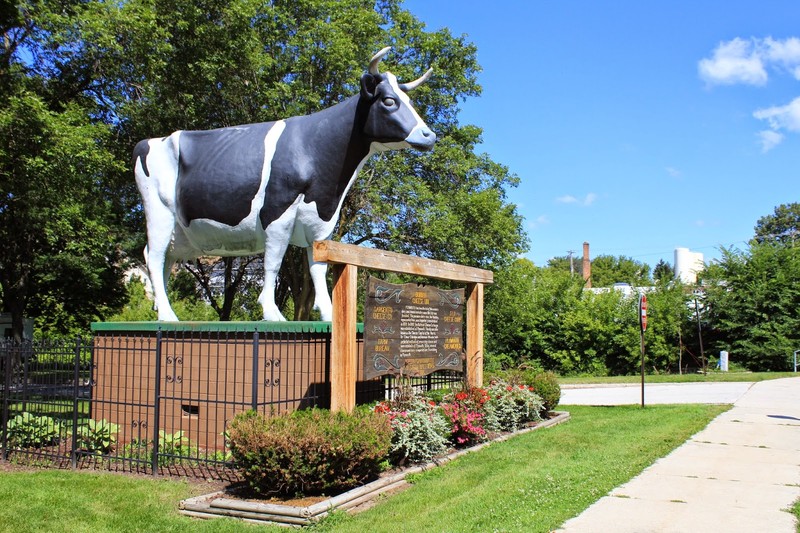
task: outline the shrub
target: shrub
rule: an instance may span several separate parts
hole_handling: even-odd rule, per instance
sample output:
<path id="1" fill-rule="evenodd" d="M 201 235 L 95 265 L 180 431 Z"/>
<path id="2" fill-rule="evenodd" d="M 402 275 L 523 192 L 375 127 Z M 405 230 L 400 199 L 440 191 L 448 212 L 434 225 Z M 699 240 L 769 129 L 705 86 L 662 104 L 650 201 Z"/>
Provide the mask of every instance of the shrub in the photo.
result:
<path id="1" fill-rule="evenodd" d="M 536 375 L 544 371 L 536 361 L 532 361 L 520 365 L 516 367 L 504 369 L 496 369 L 485 374 L 485 381 L 503 380 L 512 384 L 519 384 L 532 385 L 534 379 Z"/>
<path id="2" fill-rule="evenodd" d="M 445 401 L 441 406 L 451 425 L 451 439 L 456 445 L 469 446 L 486 439 L 488 435 L 485 425 L 486 420 L 484 404 L 490 399 L 485 389 L 477 387 L 472 387 L 446 396 Z"/>
<path id="3" fill-rule="evenodd" d="M 78 428 L 78 442 L 81 449 L 90 453 L 100 455 L 112 453 L 116 443 L 116 435 L 119 430 L 119 426 L 103 419 L 102 421 L 89 420 L 87 424 Z"/>
<path id="4" fill-rule="evenodd" d="M 50 417 L 46 416 L 36 416 L 28 412 L 24 412 L 8 421 L 7 428 L 7 432 L 9 445 L 20 448 L 36 448 L 51 445 L 57 443 L 60 437 L 60 425 Z"/>
<path id="5" fill-rule="evenodd" d="M 484 405 L 487 420 L 486 427 L 489 431 L 513 431 L 522 426 L 525 422 L 541 420 L 539 413 L 543 408 L 542 399 L 533 391 L 533 387 L 522 384 L 513 384 L 500 380 L 494 380 L 487 389 L 489 399 Z"/>
<path id="6" fill-rule="evenodd" d="M 236 416 L 229 426 L 229 444 L 234 462 L 251 488 L 259 494 L 310 494 L 349 489 L 378 476 L 390 448 L 392 432 L 388 418 L 370 411 L 358 410 L 351 414 L 312 409 L 266 418 L 252 411 Z"/>
<path id="7" fill-rule="evenodd" d="M 390 421 L 392 432 L 390 458 L 394 464 L 427 462 L 446 451 L 449 445 L 450 427 L 441 410 L 437 408 L 435 402 L 419 396 L 415 396 L 403 402 L 382 402 L 376 405 L 375 412 L 385 414 Z"/>
<path id="8" fill-rule="evenodd" d="M 543 407 L 541 413 L 544 414 L 553 410 L 559 404 L 561 395 L 561 390 L 555 373 L 549 371 L 537 374 L 529 385 L 533 386 L 534 390 L 543 400 Z"/>

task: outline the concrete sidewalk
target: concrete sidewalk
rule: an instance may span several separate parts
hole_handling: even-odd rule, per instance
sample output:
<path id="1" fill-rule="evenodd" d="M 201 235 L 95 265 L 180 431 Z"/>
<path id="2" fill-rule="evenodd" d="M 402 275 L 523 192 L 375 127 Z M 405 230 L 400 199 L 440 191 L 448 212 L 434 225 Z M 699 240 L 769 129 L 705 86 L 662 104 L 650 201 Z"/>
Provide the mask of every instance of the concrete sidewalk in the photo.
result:
<path id="1" fill-rule="evenodd" d="M 796 533 L 796 518 L 786 510 L 800 497 L 800 377 L 757 382 L 736 401 L 733 408 L 717 417 L 709 425 L 667 456 L 659 460 L 631 481 L 613 490 L 577 517 L 566 522 L 559 532 L 745 532 Z"/>
<path id="2" fill-rule="evenodd" d="M 715 382 L 707 383 L 700 382 L 696 383 L 667 383 L 657 384 L 645 383 L 645 405 L 664 404 L 708 403 L 713 404 L 733 404 L 743 396 L 752 386 L 753 382 Z M 630 384 L 616 385 L 563 386 L 560 405 L 634 405 L 641 404 L 641 384 Z"/>

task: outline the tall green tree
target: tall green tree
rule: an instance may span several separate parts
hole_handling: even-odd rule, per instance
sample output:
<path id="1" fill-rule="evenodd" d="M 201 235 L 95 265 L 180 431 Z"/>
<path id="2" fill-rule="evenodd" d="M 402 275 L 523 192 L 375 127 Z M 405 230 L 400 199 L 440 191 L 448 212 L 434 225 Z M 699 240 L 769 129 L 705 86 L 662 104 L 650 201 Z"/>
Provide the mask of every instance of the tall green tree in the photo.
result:
<path id="1" fill-rule="evenodd" d="M 592 287 L 610 287 L 615 283 L 627 283 L 633 286 L 646 286 L 651 285 L 650 272 L 650 267 L 646 264 L 625 256 L 600 255 L 592 259 L 591 266 Z"/>
<path id="2" fill-rule="evenodd" d="M 105 310 L 119 305 L 123 296 L 120 250 L 110 235 L 114 234 L 114 222 L 103 196 L 102 182 L 104 173 L 116 171 L 118 163 L 106 148 L 110 132 L 105 125 L 92 123 L 86 107 L 80 102 L 69 102 L 56 105 L 25 87 L 27 80 L 15 80 L 15 93 L 0 97 L 0 138 L 5 140 L 0 147 L 0 239 L 4 244 L 0 249 L 0 283 L 4 310 L 11 313 L 14 336 L 21 339 L 24 316 L 34 316 L 39 331 L 46 333 L 78 333 L 84 331 L 90 322 L 104 315 Z"/>
<path id="3" fill-rule="evenodd" d="M 674 268 L 670 264 L 666 262 L 661 258 L 654 268 L 653 273 L 653 277 L 656 282 L 663 283 L 668 282 L 675 278 Z"/>
<path id="4" fill-rule="evenodd" d="M 795 202 L 777 206 L 772 214 L 761 217 L 756 223 L 754 241 L 758 243 L 769 242 L 774 242 L 793 245 L 800 244 L 800 203 Z"/>
<path id="5" fill-rule="evenodd" d="M 5 96 L 18 80 L 41 100 L 50 113 L 62 113 L 69 103 L 85 124 L 95 128 L 89 136 L 100 150 L 86 156 L 106 158 L 90 165 L 95 170 L 88 179 L 102 208 L 107 231 L 99 232 L 130 257 L 139 257 L 144 244 L 143 215 L 128 164 L 133 146 L 139 139 L 164 135 L 178 129 L 204 129 L 277 119 L 319 110 L 357 92 L 359 80 L 371 55 L 388 44 L 395 50 L 382 66 L 404 79 L 415 79 L 431 65 L 437 74 L 413 94 L 418 111 L 439 136 L 441 149 L 429 155 L 404 154 L 381 157 L 364 169 L 365 181 L 348 197 L 337 238 L 494 268 L 509 263 L 527 244 L 516 209 L 504 196 L 517 178 L 487 156 L 476 153 L 481 130 L 458 124 L 459 101 L 478 94 L 476 48 L 464 38 L 453 36 L 448 30 L 430 31 L 396 0 L 341 0 L 269 0 L 131 0 L 112 2 L 72 0 L 23 0 L 0 13 L 4 40 L 0 79 Z M 314 295 L 300 289 L 308 285 L 308 273 L 297 252 L 288 256 L 277 288 L 287 306 L 291 297 L 296 318 L 307 316 Z M 234 315 L 252 300 L 244 289 L 248 279 L 238 269 L 211 266 L 226 273 L 223 291 L 211 294 L 223 319 Z M 207 262 L 194 265 L 197 280 L 207 279 Z M 4 300 L 12 297 L 16 287 L 3 285 Z M 10 151 L 7 162 L 18 158 Z"/>
<path id="6" fill-rule="evenodd" d="M 716 348 L 730 351 L 732 360 L 743 363 L 748 369 L 763 371 L 788 369 L 792 352 L 800 348 L 800 247 L 773 241 L 754 243 L 746 250 L 722 249 L 722 256 L 719 262 L 708 267 L 702 276 L 706 287 L 706 299 L 708 319 L 714 329 Z"/>
<path id="7" fill-rule="evenodd" d="M 458 124 L 458 101 L 478 94 L 476 48 L 462 37 L 454 37 L 446 30 L 431 32 L 396 0 L 381 0 L 374 4 L 355 1 L 257 2 L 252 0 L 155 2 L 154 24 L 169 44 L 158 48 L 142 48 L 137 56 L 128 54 L 124 62 L 139 65 L 139 90 L 119 105 L 121 132 L 132 145 L 138 138 L 165 134 L 175 129 L 202 129 L 269 120 L 314 112 L 358 92 L 360 77 L 374 52 L 388 44 L 396 51 L 381 64 L 404 80 L 414 79 L 432 65 L 436 75 L 412 94 L 417 110 L 440 137 L 433 154 L 394 153 L 372 158 L 343 205 L 341 222 L 334 235 L 337 239 L 467 264 L 495 268 L 506 264 L 527 247 L 518 212 L 507 200 L 505 190 L 518 182 L 507 168 L 476 152 L 481 129 Z M 314 298 L 303 251 L 290 249 L 280 275 L 277 294 L 283 308 L 292 297 L 295 319 L 308 318 Z M 227 319 L 242 276 L 231 271 L 219 308 Z M 202 269 L 217 266 L 196 263 L 191 267 L 200 280 L 209 274 Z"/>
<path id="8" fill-rule="evenodd" d="M 582 294 L 583 280 L 556 269 L 537 267 L 527 259 L 518 259 L 508 267 L 497 272 L 494 284 L 487 289 L 485 312 L 486 348 L 488 361 L 494 365 L 514 366 L 524 363 L 535 363 L 551 370 L 559 370 L 559 365 L 553 358 L 555 353 L 563 347 L 564 318 L 579 305 Z"/>

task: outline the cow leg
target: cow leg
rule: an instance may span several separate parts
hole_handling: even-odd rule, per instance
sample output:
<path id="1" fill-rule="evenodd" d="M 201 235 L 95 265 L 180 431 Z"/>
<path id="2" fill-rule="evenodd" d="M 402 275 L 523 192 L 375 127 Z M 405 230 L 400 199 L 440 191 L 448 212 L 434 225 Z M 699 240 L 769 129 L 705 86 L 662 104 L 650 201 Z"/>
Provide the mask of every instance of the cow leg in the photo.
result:
<path id="1" fill-rule="evenodd" d="M 332 321 L 332 304 L 327 285 L 327 280 L 326 276 L 327 268 L 327 263 L 315 262 L 313 258 L 313 247 L 306 247 L 310 273 L 314 288 L 315 294 L 314 306 L 320 313 L 322 321 Z"/>
<path id="2" fill-rule="evenodd" d="M 264 284 L 261 292 L 257 301 L 262 305 L 263 311 L 263 319 L 267 321 L 284 321 L 286 320 L 277 306 L 275 300 L 275 288 L 278 275 L 286 248 L 285 244 L 279 254 L 275 255 L 270 253 L 269 247 L 267 247 L 264 262 Z"/>
<path id="3" fill-rule="evenodd" d="M 290 208 L 282 217 L 269 225 L 265 232 L 264 281 L 263 287 L 258 299 L 263 309 L 263 319 L 267 321 L 287 321 L 275 303 L 275 288 L 280 268 L 290 240 L 294 217 L 294 209 Z"/>
<path id="4" fill-rule="evenodd" d="M 179 321 L 170 305 L 166 291 L 167 283 L 174 260 L 167 258 L 167 245 L 154 239 L 149 237 L 149 243 L 145 250 L 145 259 L 149 276 L 153 291 L 154 303 L 154 308 L 158 311 L 158 321 Z"/>

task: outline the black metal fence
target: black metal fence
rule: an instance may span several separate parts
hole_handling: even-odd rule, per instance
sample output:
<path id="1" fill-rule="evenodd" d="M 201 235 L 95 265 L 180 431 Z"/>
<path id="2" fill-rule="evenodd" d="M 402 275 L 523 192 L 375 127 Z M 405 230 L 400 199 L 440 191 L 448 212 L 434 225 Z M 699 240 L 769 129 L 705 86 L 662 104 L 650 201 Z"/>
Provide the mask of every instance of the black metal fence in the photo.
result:
<path id="1" fill-rule="evenodd" d="M 308 407 L 328 407 L 330 402 L 329 367 L 330 336 L 325 332 L 304 330 L 270 332 L 255 330 L 208 331 L 189 329 L 165 331 L 160 330 L 120 332 L 98 332 L 91 343 L 81 339 L 17 344 L 0 340 L 0 450 L 2 459 L 25 464 L 69 468 L 91 468 L 154 474 L 176 474 L 218 479 L 237 479 L 227 452 L 226 428 L 236 414 L 251 409 L 270 415 Z M 366 403 L 391 396 L 398 382 L 389 375 L 383 379 L 357 383 L 357 403 Z M 412 380 L 414 388 L 425 390 L 447 387 L 462 380 L 461 373 L 443 372 Z"/>

